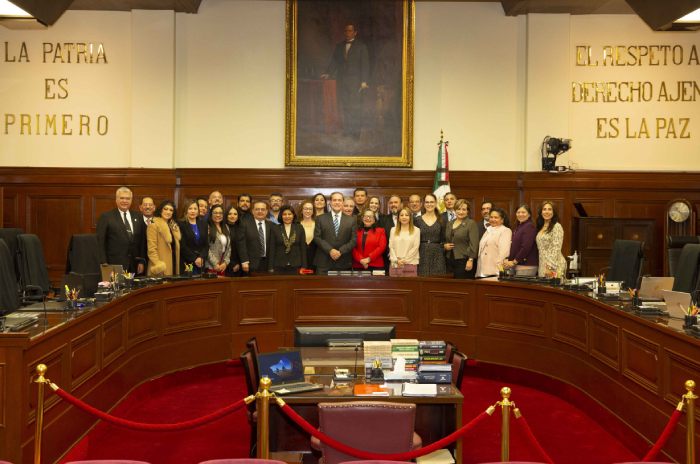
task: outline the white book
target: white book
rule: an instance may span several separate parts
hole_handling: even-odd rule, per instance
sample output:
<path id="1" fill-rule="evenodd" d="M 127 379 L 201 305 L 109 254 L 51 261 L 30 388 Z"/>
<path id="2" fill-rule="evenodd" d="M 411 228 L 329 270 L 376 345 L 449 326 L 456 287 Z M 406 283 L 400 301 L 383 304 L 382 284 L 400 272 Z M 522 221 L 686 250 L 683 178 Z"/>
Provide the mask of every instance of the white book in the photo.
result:
<path id="1" fill-rule="evenodd" d="M 416 458 L 416 464 L 454 464 L 455 461 L 451 453 L 446 449 L 440 449 L 426 455 L 422 456 Z"/>
<path id="2" fill-rule="evenodd" d="M 426 397 L 437 396 L 437 384 L 425 384 L 407 383 L 403 383 L 402 396 L 417 396 Z"/>

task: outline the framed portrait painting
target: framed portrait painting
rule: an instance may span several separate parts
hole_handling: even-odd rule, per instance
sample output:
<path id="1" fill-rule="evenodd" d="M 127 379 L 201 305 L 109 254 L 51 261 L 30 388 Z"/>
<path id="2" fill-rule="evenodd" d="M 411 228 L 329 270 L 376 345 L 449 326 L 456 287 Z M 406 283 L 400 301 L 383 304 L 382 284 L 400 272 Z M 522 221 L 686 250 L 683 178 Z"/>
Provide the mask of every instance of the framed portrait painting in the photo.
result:
<path id="1" fill-rule="evenodd" d="M 352 166 L 411 167 L 413 159 L 413 74 L 414 52 L 414 0 L 287 0 L 287 55 L 285 164 L 289 166 Z"/>

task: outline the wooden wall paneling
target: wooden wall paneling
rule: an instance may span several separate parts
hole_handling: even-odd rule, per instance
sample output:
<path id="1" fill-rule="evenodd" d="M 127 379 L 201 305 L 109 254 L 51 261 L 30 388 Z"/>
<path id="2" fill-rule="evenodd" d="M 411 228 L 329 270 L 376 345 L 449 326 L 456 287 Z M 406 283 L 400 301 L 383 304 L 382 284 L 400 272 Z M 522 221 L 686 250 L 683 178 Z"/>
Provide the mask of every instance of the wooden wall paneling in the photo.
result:
<path id="1" fill-rule="evenodd" d="M 0 227 L 4 227 L 4 187 L 0 186 Z"/>
<path id="2" fill-rule="evenodd" d="M 107 320 L 101 325 L 102 333 L 102 351 L 103 355 L 102 366 L 107 366 L 126 352 L 127 338 L 126 314 L 119 314 Z"/>
<path id="3" fill-rule="evenodd" d="M 100 327 L 97 326 L 88 331 L 71 340 L 69 349 L 71 358 L 70 367 L 71 380 L 70 391 L 74 390 L 99 372 L 101 368 L 102 355 L 100 331 Z"/>
<path id="4" fill-rule="evenodd" d="M 41 241 L 45 259 L 50 275 L 61 275 L 65 273 L 65 269 L 67 253 L 66 252 L 71 236 L 81 232 L 83 221 L 83 203 L 80 195 L 66 195 L 62 189 L 52 188 L 47 189 L 37 188 L 34 192 L 26 194 L 26 231 L 37 235 Z M 55 218 L 61 217 L 60 221 Z"/>
<path id="5" fill-rule="evenodd" d="M 588 320 L 586 312 L 577 308 L 556 304 L 552 304 L 552 339 L 559 342 L 567 344 L 574 347 L 583 352 L 588 352 Z"/>
<path id="6" fill-rule="evenodd" d="M 20 216 L 19 193 L 9 188 L 4 188 L 3 199 L 3 214 L 2 219 L 3 223 L 3 227 L 10 228 L 24 228 L 25 226 L 20 220 Z"/>
<path id="7" fill-rule="evenodd" d="M 617 372 L 619 370 L 620 358 L 620 327 L 596 316 L 590 318 L 589 334 L 590 346 L 590 355 L 606 366 Z"/>
<path id="8" fill-rule="evenodd" d="M 621 363 L 622 375 L 654 394 L 658 396 L 660 388 L 660 348 L 659 344 L 623 329 L 622 332 L 622 359 Z"/>

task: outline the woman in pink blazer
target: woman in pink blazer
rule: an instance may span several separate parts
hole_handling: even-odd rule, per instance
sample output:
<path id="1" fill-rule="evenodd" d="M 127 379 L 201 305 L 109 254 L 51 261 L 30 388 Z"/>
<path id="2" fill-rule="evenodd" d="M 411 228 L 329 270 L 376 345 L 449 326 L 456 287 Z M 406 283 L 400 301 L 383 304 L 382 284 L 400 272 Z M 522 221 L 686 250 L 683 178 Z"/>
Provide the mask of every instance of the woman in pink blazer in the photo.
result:
<path id="1" fill-rule="evenodd" d="M 495 208 L 490 211 L 489 222 L 490 226 L 486 230 L 480 241 L 476 275 L 479 277 L 498 275 L 500 270 L 503 269 L 503 263 L 507 258 L 510 251 L 512 232 L 505 223 L 507 219 L 504 211 L 499 208 Z"/>

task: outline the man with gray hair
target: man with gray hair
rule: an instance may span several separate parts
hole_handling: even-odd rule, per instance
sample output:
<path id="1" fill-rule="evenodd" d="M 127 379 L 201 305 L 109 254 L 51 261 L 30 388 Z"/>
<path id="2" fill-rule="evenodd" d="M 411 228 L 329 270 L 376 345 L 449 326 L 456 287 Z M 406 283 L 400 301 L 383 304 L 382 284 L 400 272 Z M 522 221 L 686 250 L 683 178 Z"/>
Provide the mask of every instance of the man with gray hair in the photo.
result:
<path id="1" fill-rule="evenodd" d="M 314 261 L 319 275 L 327 274 L 329 270 L 338 271 L 350 271 L 352 264 L 352 251 L 355 246 L 357 239 L 356 229 L 357 225 L 354 217 L 346 215 L 342 212 L 344 200 L 343 194 L 339 192 L 333 192 L 330 197 L 331 212 L 317 216 L 314 232 L 314 242 L 318 247 Z"/>
<path id="2" fill-rule="evenodd" d="M 99 248 L 99 261 L 103 264 L 121 265 L 127 271 L 142 274 L 145 269 L 145 250 L 146 246 L 145 233 L 146 227 L 141 213 L 130 210 L 133 197 L 132 191 L 126 187 L 120 187 L 116 192 L 116 208 L 102 214 L 99 218 L 97 224 L 97 236 Z"/>

